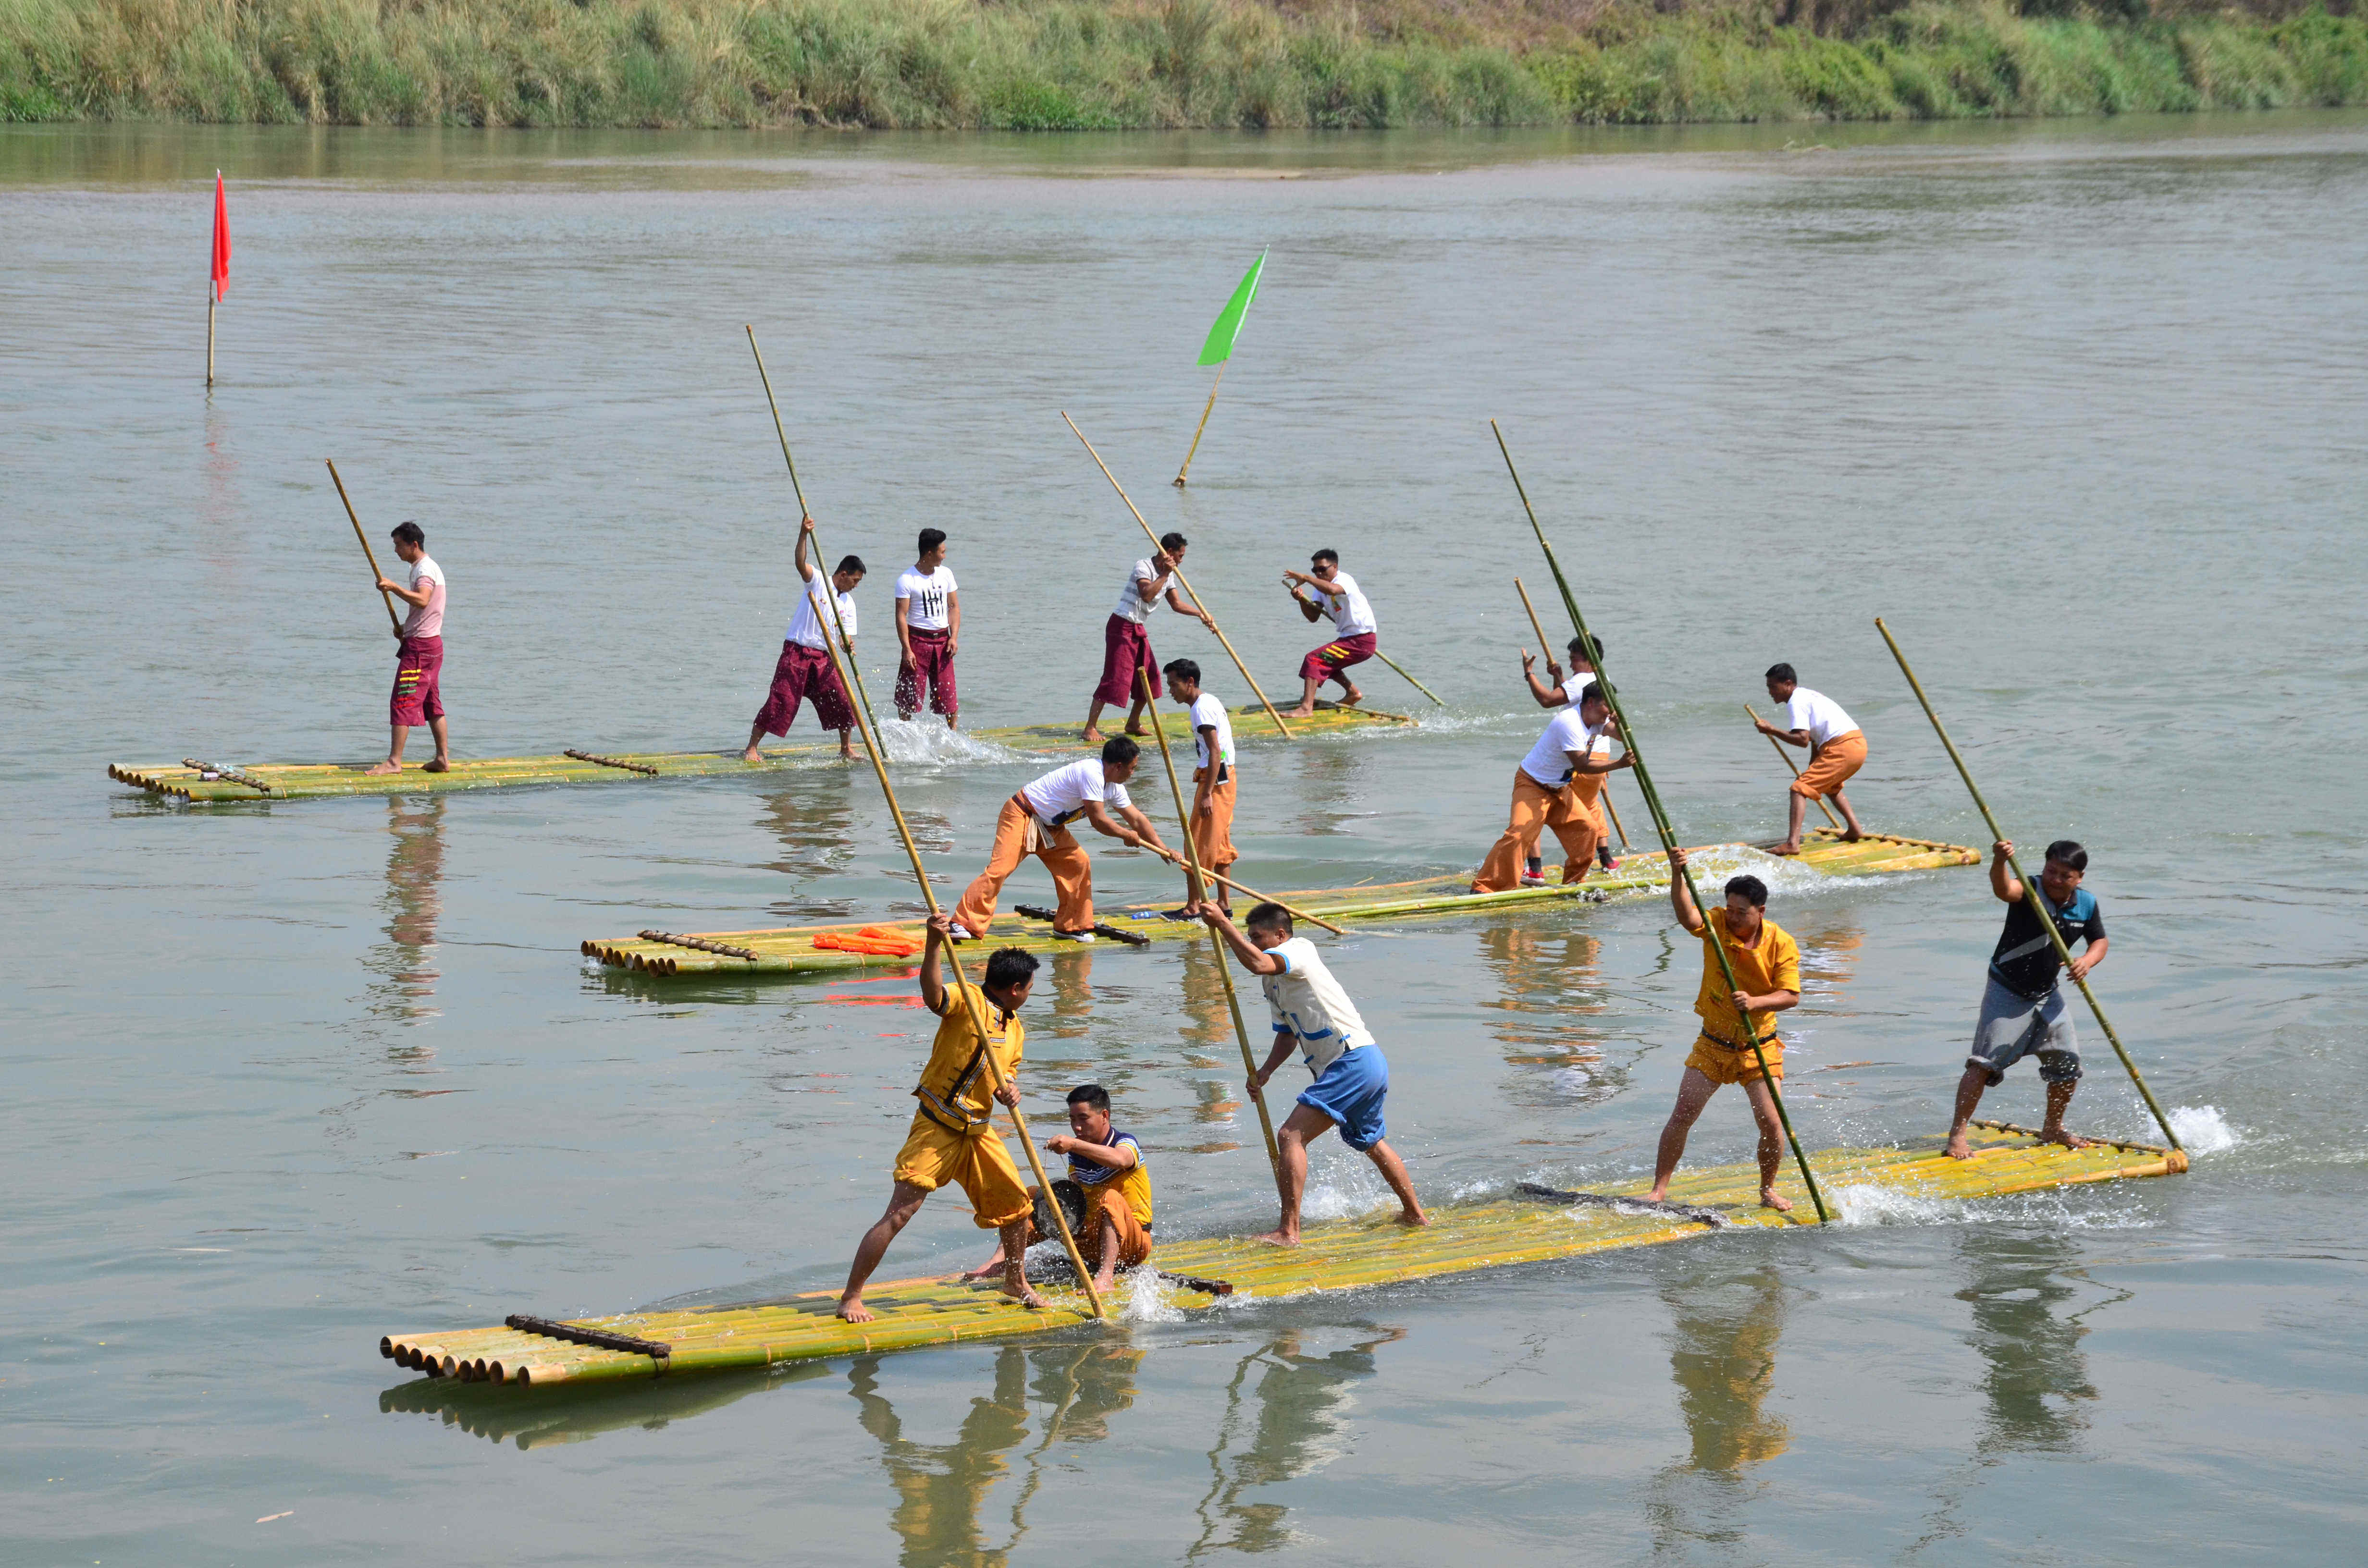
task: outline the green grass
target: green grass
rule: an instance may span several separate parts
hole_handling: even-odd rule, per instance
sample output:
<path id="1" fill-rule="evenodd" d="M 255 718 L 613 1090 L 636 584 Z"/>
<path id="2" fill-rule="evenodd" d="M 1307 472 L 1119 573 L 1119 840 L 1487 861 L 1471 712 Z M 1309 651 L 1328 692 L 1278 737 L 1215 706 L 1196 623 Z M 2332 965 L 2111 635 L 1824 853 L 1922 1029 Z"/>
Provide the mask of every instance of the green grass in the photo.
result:
<path id="1" fill-rule="evenodd" d="M 1587 19 L 1540 25 L 1532 9 L 1475 6 L 1286 12 L 1245 0 L 0 0 L 0 120 L 157 119 L 222 122 L 632 127 L 825 125 L 1043 131 L 1201 126 L 1254 128 L 2004 117 L 2368 103 L 2368 21 L 2316 11 L 2281 20 L 2237 14 L 2109 19 L 1926 0 L 1884 15 L 1876 3 L 1838 32 L 1779 26 L 1747 3 L 1669 12 L 1612 0 Z"/>

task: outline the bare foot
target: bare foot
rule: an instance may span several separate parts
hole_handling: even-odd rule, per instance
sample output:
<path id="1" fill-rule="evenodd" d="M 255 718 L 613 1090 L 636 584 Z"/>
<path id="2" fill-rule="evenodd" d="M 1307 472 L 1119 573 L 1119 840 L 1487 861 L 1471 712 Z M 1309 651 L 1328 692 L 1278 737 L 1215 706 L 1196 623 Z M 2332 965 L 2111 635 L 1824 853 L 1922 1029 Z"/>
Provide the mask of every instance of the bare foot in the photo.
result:
<path id="1" fill-rule="evenodd" d="M 1774 856 L 1786 857 L 1797 857 L 1801 851 L 1801 846 L 1798 841 L 1790 841 L 1770 847 L 1766 852 Z"/>
<path id="2" fill-rule="evenodd" d="M 1667 1190 L 1666 1184 L 1654 1187 L 1645 1195 L 1642 1201 L 1655 1204 L 1666 1202 Z"/>
<path id="3" fill-rule="evenodd" d="M 1145 735 L 1149 733 L 1146 729 L 1141 727 L 1130 725 L 1122 733 L 1127 735 L 1138 737 Z"/>
<path id="4" fill-rule="evenodd" d="M 1258 1235 L 1251 1239 L 1259 1244 L 1279 1247 L 1292 1247 L 1299 1244 L 1299 1236 L 1295 1228 L 1287 1230 L 1281 1228 Z"/>
<path id="5" fill-rule="evenodd" d="M 386 759 L 367 769 L 367 776 L 382 776 L 394 774 L 401 771 L 401 764 Z"/>
<path id="6" fill-rule="evenodd" d="M 752 745 L 745 750 L 742 755 L 742 759 L 746 762 L 753 764 L 761 763 L 764 759 L 763 756 L 758 747 Z"/>
<path id="7" fill-rule="evenodd" d="M 1763 1207 L 1770 1208 L 1781 1212 L 1790 1212 L 1793 1208 L 1793 1204 L 1788 1199 L 1778 1194 L 1771 1186 L 1761 1188 L 1760 1202 Z"/>
<path id="8" fill-rule="evenodd" d="M 439 756 L 422 766 L 422 771 L 428 773 L 445 773 L 450 771 L 450 757 Z"/>
<path id="9" fill-rule="evenodd" d="M 850 747 L 843 744 L 839 756 L 841 761 L 851 761 L 856 760 L 856 755 Z"/>
<path id="10" fill-rule="evenodd" d="M 1045 1303 L 1033 1289 L 1024 1281 L 1015 1282 L 1007 1279 L 1002 1291 L 1026 1309 L 1034 1311 L 1045 1308 Z"/>
<path id="11" fill-rule="evenodd" d="M 1854 843 L 1860 841 L 1866 836 L 1862 831 L 1853 829 L 1847 831 L 1840 835 L 1843 842 Z"/>
<path id="12" fill-rule="evenodd" d="M 852 1324 L 864 1324 L 875 1321 L 875 1315 L 863 1303 L 860 1296 L 841 1299 L 836 1314 L 840 1320 Z"/>
<path id="13" fill-rule="evenodd" d="M 2069 1149 L 2078 1149 L 2092 1146 L 2093 1141 L 2069 1132 L 2061 1126 L 2051 1128 L 2044 1128 L 2039 1135 L 2041 1142 L 2055 1143 Z"/>
<path id="14" fill-rule="evenodd" d="M 1098 1297 L 1106 1297 L 1114 1288 L 1115 1282 L 1114 1274 L 1097 1274 L 1093 1280 L 1093 1289 Z"/>
<path id="15" fill-rule="evenodd" d="M 1397 1220 L 1400 1224 L 1408 1227 L 1426 1227 L 1429 1222 L 1424 1211 L 1417 1206 L 1410 1209 L 1403 1210 Z"/>
<path id="16" fill-rule="evenodd" d="M 1341 701 L 1344 706 L 1354 706 L 1360 703 L 1364 695 L 1360 688 L 1350 686 Z"/>
<path id="17" fill-rule="evenodd" d="M 1313 717 L 1315 711 L 1311 707 L 1302 706 L 1286 711 L 1282 714 L 1286 718 L 1304 719 Z"/>
<path id="18" fill-rule="evenodd" d="M 1974 1153 L 1964 1134 L 1961 1132 L 1951 1135 L 1942 1151 L 1943 1154 L 1952 1159 L 1964 1160 L 1974 1157 Z"/>
<path id="19" fill-rule="evenodd" d="M 1099 743 L 1104 738 L 1099 729 L 1089 725 L 1080 734 L 1078 738 L 1083 742 L 1091 743 Z"/>

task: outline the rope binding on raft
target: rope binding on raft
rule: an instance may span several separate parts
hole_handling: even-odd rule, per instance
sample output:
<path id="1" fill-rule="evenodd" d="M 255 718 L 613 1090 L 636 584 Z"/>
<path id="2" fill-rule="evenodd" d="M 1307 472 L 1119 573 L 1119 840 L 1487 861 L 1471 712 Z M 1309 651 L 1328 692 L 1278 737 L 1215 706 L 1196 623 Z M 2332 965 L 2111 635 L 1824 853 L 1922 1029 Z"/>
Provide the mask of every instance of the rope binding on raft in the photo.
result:
<path id="1" fill-rule="evenodd" d="M 640 939 L 673 945 L 754 961 L 759 957 L 753 949 L 712 941 L 700 937 L 668 933 L 644 928 L 637 933 Z"/>
<path id="2" fill-rule="evenodd" d="M 653 777 L 658 776 L 660 770 L 655 767 L 620 759 L 575 749 L 568 749 L 562 754 L 568 757 L 614 768 L 628 770 Z"/>
<path id="3" fill-rule="evenodd" d="M 197 771 L 205 778 L 220 778 L 253 789 L 265 795 L 272 794 L 271 786 L 252 775 L 224 765 L 217 765 L 191 758 L 184 758 L 181 765 Z"/>

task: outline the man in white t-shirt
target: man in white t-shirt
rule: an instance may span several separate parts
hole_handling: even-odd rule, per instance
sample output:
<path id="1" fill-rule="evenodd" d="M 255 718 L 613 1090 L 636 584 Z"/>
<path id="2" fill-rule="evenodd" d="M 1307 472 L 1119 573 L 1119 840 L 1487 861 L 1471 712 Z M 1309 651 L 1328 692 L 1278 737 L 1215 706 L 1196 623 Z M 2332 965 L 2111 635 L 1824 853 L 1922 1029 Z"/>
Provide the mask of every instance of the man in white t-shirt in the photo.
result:
<path id="1" fill-rule="evenodd" d="M 1102 740 L 1098 722 L 1106 705 L 1128 704 L 1125 733 L 1138 736 L 1147 733 L 1141 722 L 1148 700 L 1161 694 L 1160 672 L 1148 639 L 1147 617 L 1163 598 L 1173 611 L 1199 619 L 1213 632 L 1214 623 L 1203 609 L 1181 597 L 1179 569 L 1189 543 L 1179 531 L 1162 535 L 1158 553 L 1134 562 L 1105 626 L 1105 663 L 1080 738 L 1089 743 Z M 1148 695 L 1141 687 L 1147 681 Z"/>
<path id="2" fill-rule="evenodd" d="M 379 577 L 376 586 L 412 606 L 409 615 L 393 631 L 399 642 L 398 670 L 390 702 L 391 744 L 386 758 L 368 770 L 372 776 L 401 772 L 409 727 L 424 724 L 430 728 L 436 753 L 421 770 L 438 774 L 450 770 L 449 733 L 440 695 L 440 671 L 443 656 L 441 624 L 448 597 L 443 572 L 426 552 L 424 529 L 408 519 L 391 531 L 394 552 L 410 569 L 404 583 Z"/>
<path id="3" fill-rule="evenodd" d="M 959 706 L 954 664 L 961 625 L 958 586 L 953 574 L 945 565 L 947 535 L 938 528 L 923 528 L 918 535 L 919 552 L 915 565 L 900 574 L 894 588 L 901 661 L 894 695 L 899 719 L 909 720 L 923 708 L 925 690 L 929 710 L 944 717 L 948 729 L 955 729 Z"/>
<path id="4" fill-rule="evenodd" d="M 1140 752 L 1134 742 L 1122 736 L 1108 739 L 1099 758 L 1074 762 L 1041 776 L 1005 802 L 998 814 L 987 866 L 964 892 L 955 909 L 953 934 L 962 940 L 984 935 L 995 915 L 1002 887 L 1026 856 L 1037 856 L 1053 878 L 1057 898 L 1054 936 L 1088 943 L 1094 939 L 1090 860 L 1068 825 L 1082 818 L 1098 832 L 1133 847 L 1144 846 L 1173 859 L 1146 816 L 1133 805 L 1123 785 L 1136 770 Z"/>
<path id="5" fill-rule="evenodd" d="M 1612 761 L 1596 756 L 1596 743 L 1612 728 L 1612 714 L 1600 680 L 1585 688 L 1577 706 L 1562 708 L 1516 770 L 1508 824 L 1486 858 L 1469 891 L 1476 894 L 1508 891 L 1523 885 L 1544 885 L 1542 875 L 1533 881 L 1522 873 L 1527 845 L 1536 843 L 1543 828 L 1552 828 L 1565 852 L 1563 885 L 1576 885 L 1590 871 L 1599 832 L 1592 812 L 1578 797 L 1572 782 L 1581 774 L 1602 776 L 1633 765 L 1628 755 Z"/>
<path id="6" fill-rule="evenodd" d="M 1224 703 L 1202 687 L 1201 668 L 1195 660 L 1178 659 L 1164 666 L 1173 699 L 1185 707 L 1195 735 L 1194 790 L 1188 821 L 1195 854 L 1202 869 L 1224 873 L 1240 858 L 1229 835 L 1236 800 L 1234 735 Z M 1222 883 L 1211 883 L 1209 889 L 1222 908 L 1230 914 L 1230 891 Z"/>
<path id="7" fill-rule="evenodd" d="M 1566 646 L 1573 672 L 1565 680 L 1558 665 L 1549 657 L 1545 665 L 1553 685 L 1539 680 L 1534 673 L 1532 657 L 1523 651 L 1522 659 L 1525 682 L 1539 707 L 1547 709 L 1577 703 L 1586 687 L 1597 678 L 1593 664 L 1581 639 L 1574 636 Z M 1596 854 L 1600 865 L 1609 872 L 1621 864 L 1611 849 L 1611 824 L 1606 819 L 1604 799 L 1609 780 L 1601 775 L 1580 775 L 1573 780 L 1578 798 L 1593 816 L 1598 835 Z M 1525 881 L 1543 886 L 1543 861 L 1532 844 L 1527 852 Z M 1609 757 L 1611 743 L 1608 733 L 1597 737 L 1594 756 Z M 1604 645 L 1596 638 L 1596 650 L 1599 654 Z"/>
<path id="8" fill-rule="evenodd" d="M 760 744 L 765 736 L 786 734 L 804 699 L 811 698 L 821 726 L 837 732 L 842 759 L 853 758 L 849 733 L 855 722 L 853 707 L 830 651 L 830 641 L 844 632 L 846 655 L 852 666 L 858 617 L 852 592 L 867 574 L 863 561 L 853 555 L 845 556 L 826 584 L 810 558 L 815 521 L 809 516 L 803 517 L 792 560 L 804 585 L 787 629 L 767 699 L 754 722 L 743 756 L 749 763 L 763 761 Z"/>
<path id="9" fill-rule="evenodd" d="M 1388 1065 L 1360 1014 L 1311 941 L 1293 937 L 1292 915 L 1279 904 L 1265 902 L 1250 909 L 1245 932 L 1211 903 L 1201 906 L 1204 921 L 1244 966 L 1259 978 L 1273 1018 L 1273 1048 L 1265 1064 L 1247 1080 L 1250 1092 L 1257 1096 L 1295 1047 L 1315 1075 L 1275 1135 L 1282 1167 L 1279 1175 L 1281 1217 L 1277 1229 L 1256 1239 L 1280 1246 L 1298 1245 L 1309 1142 L 1337 1126 L 1346 1145 L 1369 1156 L 1402 1205 L 1398 1222 L 1414 1227 L 1429 1223 L 1402 1161 L 1385 1142 L 1384 1103 L 1388 1087 Z"/>
<path id="10" fill-rule="evenodd" d="M 1328 615 L 1337 632 L 1332 642 L 1309 653 L 1299 668 L 1304 688 L 1301 702 L 1286 717 L 1312 717 L 1318 690 L 1326 680 L 1337 680 L 1343 688 L 1345 705 L 1360 703 L 1363 693 L 1347 676 L 1345 669 L 1372 658 L 1377 651 L 1377 621 L 1370 603 L 1351 576 L 1340 572 L 1338 551 L 1326 548 L 1313 553 L 1310 573 L 1284 572 L 1283 582 L 1307 622 Z"/>
<path id="11" fill-rule="evenodd" d="M 1787 728 L 1780 729 L 1762 720 L 1754 719 L 1758 731 L 1784 744 L 1810 748 L 1811 760 L 1790 785 L 1788 831 L 1784 842 L 1770 847 L 1770 853 L 1790 856 L 1800 852 L 1805 810 L 1810 801 L 1823 795 L 1841 812 L 1846 826 L 1843 840 L 1855 843 L 1865 832 L 1843 792 L 1843 785 L 1863 767 L 1867 757 L 1866 740 L 1855 722 L 1830 697 L 1799 685 L 1793 665 L 1779 663 L 1766 671 L 1765 683 L 1771 700 L 1787 708 Z"/>

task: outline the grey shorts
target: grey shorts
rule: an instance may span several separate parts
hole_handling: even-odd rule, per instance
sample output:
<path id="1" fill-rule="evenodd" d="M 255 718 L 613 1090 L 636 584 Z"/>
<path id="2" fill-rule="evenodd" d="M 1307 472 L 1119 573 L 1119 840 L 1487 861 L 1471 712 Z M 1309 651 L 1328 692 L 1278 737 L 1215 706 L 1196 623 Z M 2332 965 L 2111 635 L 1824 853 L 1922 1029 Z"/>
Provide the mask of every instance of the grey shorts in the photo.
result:
<path id="1" fill-rule="evenodd" d="M 2074 1083 L 2082 1075 L 2073 1020 L 2060 989 L 2035 1002 L 2005 987 L 1993 976 L 1987 978 L 1973 1050 L 1965 1065 L 1985 1069 L 1988 1086 L 1999 1085 L 2008 1068 L 2026 1056 L 2036 1055 L 2044 1083 Z"/>

